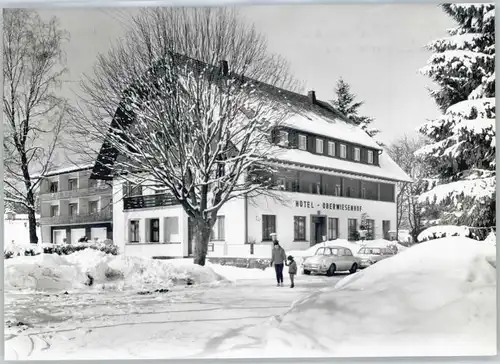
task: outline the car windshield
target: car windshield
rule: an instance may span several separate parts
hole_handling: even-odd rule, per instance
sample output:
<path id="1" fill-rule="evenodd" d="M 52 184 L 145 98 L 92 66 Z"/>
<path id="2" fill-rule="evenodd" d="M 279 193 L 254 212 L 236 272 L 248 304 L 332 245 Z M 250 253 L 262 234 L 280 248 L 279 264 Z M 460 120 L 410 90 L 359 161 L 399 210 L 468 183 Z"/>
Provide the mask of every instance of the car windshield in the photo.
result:
<path id="1" fill-rule="evenodd" d="M 330 249 L 324 249 L 329 251 L 328 252 L 327 254 L 325 251 L 325 255 L 333 255 L 338 256 L 339 252 L 337 248 L 332 248 Z"/>

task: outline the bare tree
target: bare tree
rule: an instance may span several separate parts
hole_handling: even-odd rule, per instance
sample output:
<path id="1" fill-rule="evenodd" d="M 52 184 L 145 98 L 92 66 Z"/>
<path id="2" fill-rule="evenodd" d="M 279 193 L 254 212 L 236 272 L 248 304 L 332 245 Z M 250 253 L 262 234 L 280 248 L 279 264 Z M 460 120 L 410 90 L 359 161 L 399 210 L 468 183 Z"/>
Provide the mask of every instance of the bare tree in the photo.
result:
<path id="1" fill-rule="evenodd" d="M 117 42 L 107 55 L 100 55 L 94 68 L 94 74 L 86 78 L 82 85 L 84 95 L 74 113 L 74 136 L 85 137 L 89 157 L 96 154 L 95 146 L 103 145 L 96 166 L 105 168 L 109 160 L 114 160 L 112 173 L 136 184 L 148 184 L 167 191 L 184 209 L 196 226 L 194 263 L 204 265 L 211 232 L 220 208 L 230 200 L 263 191 L 270 183 L 273 169 L 265 162 L 274 151 L 270 138 L 279 122 L 291 111 L 287 99 L 292 94 L 285 90 L 296 89 L 298 85 L 290 75 L 287 64 L 281 57 L 267 53 L 265 38 L 241 20 L 234 10 L 219 8 L 156 8 L 144 10 L 131 20 L 131 27 L 125 39 Z"/>
<path id="2" fill-rule="evenodd" d="M 35 11 L 23 9 L 5 9 L 3 19 L 3 61 L 4 93 L 3 97 L 4 125 L 3 147 L 5 156 L 4 171 L 5 200 L 24 207 L 28 210 L 30 243 L 35 244 L 39 241 L 36 232 L 36 191 L 43 175 L 51 165 L 56 148 L 59 144 L 66 101 L 56 96 L 55 91 L 60 84 L 60 78 L 64 74 L 62 44 L 66 38 L 66 33 L 60 29 L 57 20 L 53 18 L 44 22 Z"/>
<path id="3" fill-rule="evenodd" d="M 421 138 L 415 139 L 409 139 L 406 135 L 392 143 L 388 148 L 388 152 L 391 157 L 412 179 L 414 183 L 404 182 L 398 183 L 397 206 L 397 235 L 402 227 L 408 227 L 414 242 L 422 228 L 423 217 L 421 211 L 421 207 L 418 201 L 418 197 L 422 192 L 426 168 L 425 162 L 414 153 L 425 144 L 425 140 Z"/>

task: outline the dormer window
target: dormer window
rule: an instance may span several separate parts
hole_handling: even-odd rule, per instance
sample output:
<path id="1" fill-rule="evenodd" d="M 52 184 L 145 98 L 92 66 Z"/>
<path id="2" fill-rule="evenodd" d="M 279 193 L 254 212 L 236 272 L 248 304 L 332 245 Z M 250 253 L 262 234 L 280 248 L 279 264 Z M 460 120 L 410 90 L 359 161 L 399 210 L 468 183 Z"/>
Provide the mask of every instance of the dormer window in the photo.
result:
<path id="1" fill-rule="evenodd" d="M 306 150 L 307 148 L 307 137 L 304 135 L 299 135 L 299 146 L 298 146 L 300 150 Z"/>
<path id="2" fill-rule="evenodd" d="M 373 164 L 374 163 L 373 156 L 373 151 L 368 151 L 367 158 L 367 160 L 369 164 Z"/>
<path id="3" fill-rule="evenodd" d="M 331 156 L 335 156 L 335 143 L 330 141 L 328 143 L 328 155 Z"/>
<path id="4" fill-rule="evenodd" d="M 284 146 L 288 146 L 289 140 L 289 135 L 287 131 L 280 131 L 279 136 L 279 145 Z"/>
<path id="5" fill-rule="evenodd" d="M 323 154 L 324 149 L 323 140 L 317 138 L 316 141 L 316 153 L 319 154 Z"/>
<path id="6" fill-rule="evenodd" d="M 360 148 L 356 147 L 354 149 L 354 160 L 356 161 L 360 161 Z"/>
<path id="7" fill-rule="evenodd" d="M 345 159 L 347 156 L 347 148 L 345 144 L 341 144 L 340 147 L 340 157 Z"/>

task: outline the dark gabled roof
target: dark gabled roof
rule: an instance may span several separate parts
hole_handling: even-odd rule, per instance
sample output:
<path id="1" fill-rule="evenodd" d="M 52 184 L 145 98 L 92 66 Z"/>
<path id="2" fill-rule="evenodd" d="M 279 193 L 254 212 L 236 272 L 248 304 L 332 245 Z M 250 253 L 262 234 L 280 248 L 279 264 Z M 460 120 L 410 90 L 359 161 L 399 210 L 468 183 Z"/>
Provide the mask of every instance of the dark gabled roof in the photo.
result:
<path id="1" fill-rule="evenodd" d="M 252 83 L 261 91 L 273 97 L 287 101 L 292 107 L 300 109 L 303 111 L 312 111 L 328 118 L 340 119 L 348 123 L 353 124 L 350 120 L 331 105 L 325 102 L 314 99 L 314 103 L 309 96 L 287 90 L 231 72 L 227 72 L 227 63 L 223 60 L 220 66 L 210 65 L 206 63 L 183 55 L 175 54 L 171 54 L 169 61 L 181 66 L 187 66 L 191 70 L 207 77 L 211 77 L 215 81 L 226 78 L 239 80 Z M 129 128 L 134 119 L 133 111 L 126 111 L 127 97 L 130 95 L 138 95 L 142 98 L 146 99 L 152 90 L 141 87 L 141 80 L 138 80 L 136 84 L 132 85 L 123 93 L 124 95 L 112 119 L 109 131 L 115 130 L 120 126 L 124 129 Z M 111 180 L 113 177 L 112 167 L 119 156 L 117 149 L 112 146 L 106 138 L 98 155 L 90 178 L 94 179 Z M 153 78 L 162 74 L 166 60 L 160 61 L 143 76 Z"/>

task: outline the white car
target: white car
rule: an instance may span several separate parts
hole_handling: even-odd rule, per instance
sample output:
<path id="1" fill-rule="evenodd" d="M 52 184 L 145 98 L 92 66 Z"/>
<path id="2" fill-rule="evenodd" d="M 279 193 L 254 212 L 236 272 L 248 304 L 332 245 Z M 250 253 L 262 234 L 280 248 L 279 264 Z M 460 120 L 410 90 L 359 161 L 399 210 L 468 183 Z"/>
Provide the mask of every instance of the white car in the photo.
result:
<path id="1" fill-rule="evenodd" d="M 360 266 L 360 259 L 354 256 L 351 250 L 347 248 L 339 246 L 320 247 L 316 252 L 315 255 L 306 259 L 303 264 L 303 270 L 304 274 L 308 275 L 312 273 L 326 274 L 329 276 L 333 276 L 336 271 L 348 271 L 351 273 L 355 273 Z"/>

